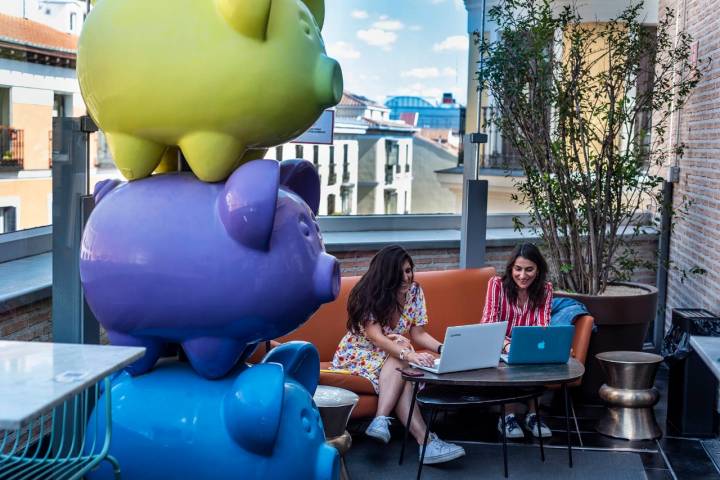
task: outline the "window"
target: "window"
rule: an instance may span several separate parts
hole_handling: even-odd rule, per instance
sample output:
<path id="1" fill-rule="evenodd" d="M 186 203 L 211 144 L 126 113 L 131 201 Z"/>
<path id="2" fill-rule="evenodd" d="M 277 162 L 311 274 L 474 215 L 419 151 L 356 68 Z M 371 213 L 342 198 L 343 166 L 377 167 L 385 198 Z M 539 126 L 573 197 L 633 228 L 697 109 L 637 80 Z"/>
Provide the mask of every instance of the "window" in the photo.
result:
<path id="1" fill-rule="evenodd" d="M 16 208 L 11 206 L 7 206 L 5 207 L 0 207 L 0 233 L 8 233 L 13 232 L 17 230 L 16 219 Z"/>
<path id="2" fill-rule="evenodd" d="M 71 32 L 74 32 L 76 27 L 77 16 L 76 13 L 72 12 L 74 13 L 70 13 L 69 26 L 71 27 L 69 28 Z"/>
<path id="3" fill-rule="evenodd" d="M 55 93 L 53 97 L 53 117 L 67 117 L 72 116 L 72 96 L 63 94 Z"/>
<path id="4" fill-rule="evenodd" d="M 397 207 L 397 192 L 393 190 L 386 190 L 384 195 L 385 205 L 385 214 L 398 214 Z"/>
<path id="5" fill-rule="evenodd" d="M 283 148 L 282 146 L 278 146 L 275 150 L 276 150 L 276 160 L 281 161 L 283 160 Z"/>
<path id="6" fill-rule="evenodd" d="M 301 145 L 296 145 L 295 148 L 295 158 L 300 159 L 302 159 L 303 158 L 304 150 L 303 146 Z"/>
<path id="7" fill-rule="evenodd" d="M 313 149 L 313 163 L 317 170 L 319 167 L 319 146 L 314 144 Z"/>
<path id="8" fill-rule="evenodd" d="M 341 189 L 341 209 L 343 215 L 348 215 L 352 214 L 352 206 L 351 202 L 352 198 L 351 199 L 352 193 L 352 187 L 343 186 Z"/>
<path id="9" fill-rule="evenodd" d="M 329 150 L 329 166 L 328 181 L 328 185 L 333 185 L 337 183 L 337 175 L 335 169 L 336 166 L 335 161 L 335 147 L 330 145 Z"/>
<path id="10" fill-rule="evenodd" d="M 330 194 L 327 198 L 327 214 L 329 215 L 333 215 L 336 213 L 335 206 L 335 196 L 334 194 Z"/>
<path id="11" fill-rule="evenodd" d="M 342 182 L 347 184 L 350 180 L 350 170 L 349 157 L 348 159 L 349 153 L 349 145 L 344 143 L 343 148 L 343 169 Z"/>

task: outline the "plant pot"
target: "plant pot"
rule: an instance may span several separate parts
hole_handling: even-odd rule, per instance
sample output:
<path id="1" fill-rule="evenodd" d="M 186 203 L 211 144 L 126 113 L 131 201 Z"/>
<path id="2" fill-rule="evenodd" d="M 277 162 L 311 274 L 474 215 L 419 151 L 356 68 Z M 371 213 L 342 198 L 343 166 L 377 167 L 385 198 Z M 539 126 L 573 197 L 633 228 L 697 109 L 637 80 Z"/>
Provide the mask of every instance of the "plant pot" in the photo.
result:
<path id="1" fill-rule="evenodd" d="M 607 351 L 638 351 L 642 350 L 650 323 L 655 319 L 657 304 L 657 288 L 651 285 L 626 282 L 618 282 L 614 284 L 646 290 L 643 294 L 622 296 L 605 296 L 574 294 L 558 291 L 555 296 L 573 298 L 583 303 L 595 320 L 596 331 L 592 334 L 585 366 L 586 370 L 580 390 L 583 401 L 590 404 L 602 404 L 599 394 L 599 389 L 606 380 L 605 375 L 595 355 Z"/>

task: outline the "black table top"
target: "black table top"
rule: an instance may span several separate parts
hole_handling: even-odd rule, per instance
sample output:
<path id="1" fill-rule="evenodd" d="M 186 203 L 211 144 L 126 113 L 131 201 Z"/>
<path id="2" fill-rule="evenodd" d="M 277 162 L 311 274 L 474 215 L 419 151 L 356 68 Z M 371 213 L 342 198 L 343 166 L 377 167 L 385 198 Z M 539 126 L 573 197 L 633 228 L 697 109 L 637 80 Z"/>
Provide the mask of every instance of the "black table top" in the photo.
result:
<path id="1" fill-rule="evenodd" d="M 466 386 L 526 387 L 549 385 L 558 385 L 573 382 L 582 376 L 585 370 L 583 365 L 572 357 L 566 364 L 509 365 L 501 362 L 498 367 L 442 374 L 435 374 L 420 370 L 424 374 L 420 376 L 413 376 L 402 374 L 404 380 L 412 382 L 423 382 L 427 384 Z"/>

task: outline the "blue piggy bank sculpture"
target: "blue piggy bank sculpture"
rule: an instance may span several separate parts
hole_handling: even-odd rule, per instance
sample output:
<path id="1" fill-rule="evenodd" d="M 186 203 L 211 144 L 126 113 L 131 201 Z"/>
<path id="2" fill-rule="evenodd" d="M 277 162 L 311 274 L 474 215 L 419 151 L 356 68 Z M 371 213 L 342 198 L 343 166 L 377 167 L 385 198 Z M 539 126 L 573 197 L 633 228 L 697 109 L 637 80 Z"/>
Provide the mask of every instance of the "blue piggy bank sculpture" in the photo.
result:
<path id="1" fill-rule="evenodd" d="M 337 451 L 326 444 L 320 415 L 312 399 L 319 376 L 319 360 L 317 350 L 307 342 L 289 342 L 274 349 L 258 364 L 221 380 L 208 380 L 196 375 L 188 365 L 175 360 L 163 359 L 151 374 L 135 377 L 124 372 L 114 380 L 109 393 L 112 400 L 112 437 L 110 454 L 119 461 L 123 478 L 134 479 L 192 480 L 211 479 L 279 479 L 283 478 L 333 480 L 339 476 L 339 459 Z M 90 432 L 95 424 L 105 425 L 103 398 L 89 420 Z M 88 475 L 91 480 L 113 478 L 109 464 Z M 100 428 L 97 439 L 104 439 L 104 429 Z"/>
<path id="2" fill-rule="evenodd" d="M 206 378 L 222 378 L 241 360 L 250 355 L 258 343 L 285 335 L 304 323 L 322 304 L 334 300 L 339 292 L 339 265 L 334 257 L 326 253 L 316 219 L 320 195 L 319 177 L 312 163 L 302 160 L 256 160 L 243 164 L 223 183 L 204 183 L 190 173 L 169 173 L 127 183 L 108 181 L 97 184 L 95 191 L 96 204 L 83 233 L 80 257 L 80 275 L 87 302 L 113 344 L 146 347 L 146 355 L 128 369 L 134 375 L 145 373 L 153 367 L 168 343 L 180 343 L 194 369 Z"/>

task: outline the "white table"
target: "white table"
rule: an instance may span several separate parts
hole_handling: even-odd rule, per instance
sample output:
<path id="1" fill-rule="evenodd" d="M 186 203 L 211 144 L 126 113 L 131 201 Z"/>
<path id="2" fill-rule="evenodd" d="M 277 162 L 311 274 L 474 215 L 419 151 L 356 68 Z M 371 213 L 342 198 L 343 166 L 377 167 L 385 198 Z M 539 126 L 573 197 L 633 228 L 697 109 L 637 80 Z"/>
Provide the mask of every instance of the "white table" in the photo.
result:
<path id="1" fill-rule="evenodd" d="M 690 340 L 690 344 L 693 349 L 710 369 L 715 376 L 720 380 L 720 337 L 691 336 Z"/>
<path id="2" fill-rule="evenodd" d="M 146 348 L 33 342 L 0 341 L 0 429 L 12 430 L 17 429 L 26 421 L 58 405 L 143 356 Z"/>
<path id="3" fill-rule="evenodd" d="M 99 401 L 101 382 L 106 392 L 111 388 L 110 375 L 143 356 L 146 348 L 31 342 L 0 341 L 0 479 L 78 480 L 104 460 L 111 464 L 116 479 L 120 479 L 120 467 L 116 459 L 109 454 L 112 417 L 111 395 L 105 395 L 103 401 Z M 105 409 L 95 417 L 103 418 L 103 422 L 96 421 L 86 425 L 92 408 Z"/>

